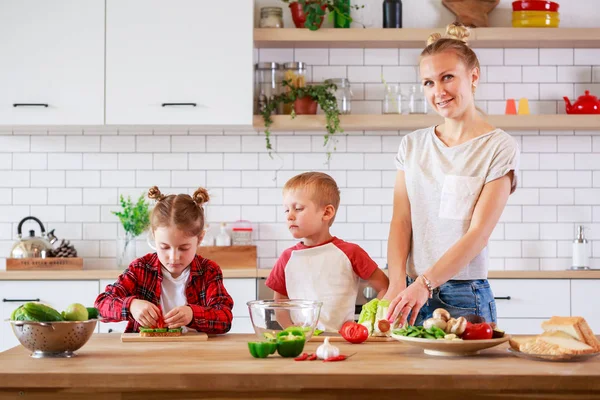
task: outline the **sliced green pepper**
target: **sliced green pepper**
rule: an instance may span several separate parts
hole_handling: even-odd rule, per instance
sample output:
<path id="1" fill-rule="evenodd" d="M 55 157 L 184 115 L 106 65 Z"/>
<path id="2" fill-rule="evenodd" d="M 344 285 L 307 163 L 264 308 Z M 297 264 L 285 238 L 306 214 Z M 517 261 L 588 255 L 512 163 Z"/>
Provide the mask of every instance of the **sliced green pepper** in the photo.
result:
<path id="1" fill-rule="evenodd" d="M 248 347 L 251 355 L 256 358 L 267 358 L 270 354 L 274 354 L 277 349 L 277 343 L 270 341 L 266 341 L 262 342 L 248 342 Z"/>
<path id="2" fill-rule="evenodd" d="M 305 343 L 305 336 L 302 328 L 296 327 L 290 327 L 282 331 L 277 334 L 277 350 L 279 354 L 283 357 L 296 357 L 302 353 Z"/>

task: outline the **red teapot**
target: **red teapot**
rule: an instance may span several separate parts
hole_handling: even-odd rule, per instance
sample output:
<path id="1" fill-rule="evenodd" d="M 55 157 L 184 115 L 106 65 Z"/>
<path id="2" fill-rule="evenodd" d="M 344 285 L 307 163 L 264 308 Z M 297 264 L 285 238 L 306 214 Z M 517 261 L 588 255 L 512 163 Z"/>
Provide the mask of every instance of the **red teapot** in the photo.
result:
<path id="1" fill-rule="evenodd" d="M 600 100 L 596 96 L 590 95 L 588 90 L 586 90 L 584 95 L 579 97 L 575 103 L 571 105 L 569 98 L 565 96 L 564 98 L 565 102 L 566 114 L 600 114 Z"/>

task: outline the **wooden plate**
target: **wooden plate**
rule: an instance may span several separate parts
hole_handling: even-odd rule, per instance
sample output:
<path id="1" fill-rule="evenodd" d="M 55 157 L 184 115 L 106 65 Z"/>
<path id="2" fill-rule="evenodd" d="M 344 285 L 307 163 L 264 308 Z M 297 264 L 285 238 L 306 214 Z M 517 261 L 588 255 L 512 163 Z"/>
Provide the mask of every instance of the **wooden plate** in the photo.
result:
<path id="1" fill-rule="evenodd" d="M 406 344 L 421 348 L 423 349 L 425 354 L 436 356 L 469 356 L 478 354 L 482 350 L 497 346 L 508 341 L 511 335 L 506 335 L 501 338 L 485 340 L 439 340 L 419 338 L 409 337 L 392 334 L 394 339 Z"/>
<path id="2" fill-rule="evenodd" d="M 560 355 L 553 355 L 531 354 L 521 352 L 516 350 L 512 348 L 508 348 L 508 352 L 518 357 L 531 360 L 538 361 L 566 362 L 573 361 L 583 361 L 600 355 L 600 352 L 590 353 L 586 354 L 566 355 L 568 354 Z"/>

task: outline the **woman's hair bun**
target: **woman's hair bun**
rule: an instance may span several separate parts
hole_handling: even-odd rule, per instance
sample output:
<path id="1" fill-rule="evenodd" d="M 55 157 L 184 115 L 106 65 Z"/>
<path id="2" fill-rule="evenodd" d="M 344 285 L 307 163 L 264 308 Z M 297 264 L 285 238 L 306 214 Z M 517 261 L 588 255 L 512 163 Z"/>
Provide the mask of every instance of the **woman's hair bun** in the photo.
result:
<path id="1" fill-rule="evenodd" d="M 205 203 L 209 201 L 210 197 L 207 190 L 205 188 L 201 187 L 196 190 L 192 196 L 193 201 L 199 206 L 201 206 Z"/>
<path id="2" fill-rule="evenodd" d="M 166 196 L 161 193 L 157 186 L 152 186 L 148 191 L 148 197 L 157 201 L 159 201 L 163 200 Z"/>
<path id="3" fill-rule="evenodd" d="M 446 27 L 446 31 L 444 35 L 438 33 L 434 33 L 429 36 L 427 40 L 427 46 L 432 44 L 441 39 L 452 39 L 461 41 L 466 43 L 471 34 L 469 28 L 457 22 L 450 24 Z"/>

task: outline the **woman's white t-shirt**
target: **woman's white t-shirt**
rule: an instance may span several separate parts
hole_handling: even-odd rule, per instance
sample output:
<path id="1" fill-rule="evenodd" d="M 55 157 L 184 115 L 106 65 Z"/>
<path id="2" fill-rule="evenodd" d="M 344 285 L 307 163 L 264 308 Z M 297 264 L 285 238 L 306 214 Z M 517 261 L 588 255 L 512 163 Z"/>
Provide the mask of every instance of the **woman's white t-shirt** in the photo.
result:
<path id="1" fill-rule="evenodd" d="M 474 207 L 485 184 L 514 171 L 511 193 L 516 189 L 520 150 L 515 139 L 502 130 L 496 129 L 456 146 L 448 147 L 435 134 L 435 126 L 411 132 L 402 139 L 395 161 L 397 169 L 404 170 L 407 190 L 411 208 L 412 228 L 411 248 L 407 262 L 407 274 L 412 277 L 418 276 L 438 261 L 446 251 L 464 235 L 469 228 Z M 487 245 L 468 265 L 463 266 L 458 274 L 450 279 L 461 280 L 486 279 L 489 261 Z"/>

